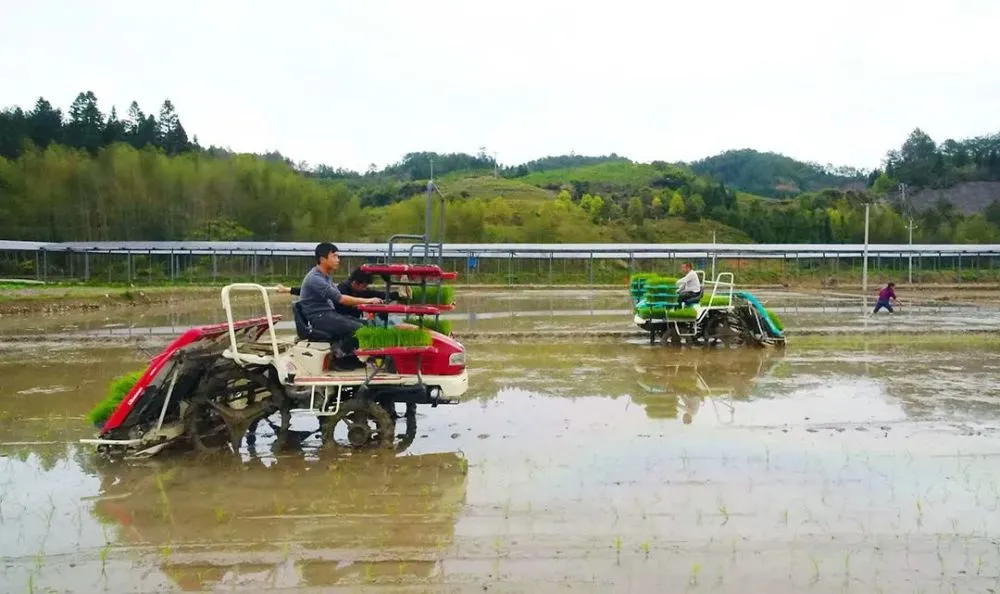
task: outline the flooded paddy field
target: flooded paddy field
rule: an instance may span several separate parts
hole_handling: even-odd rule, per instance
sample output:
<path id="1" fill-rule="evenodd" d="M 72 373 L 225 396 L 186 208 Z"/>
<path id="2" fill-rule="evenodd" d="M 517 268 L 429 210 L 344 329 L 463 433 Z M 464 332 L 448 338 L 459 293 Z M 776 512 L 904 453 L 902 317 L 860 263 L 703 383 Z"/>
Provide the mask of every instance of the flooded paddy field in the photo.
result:
<path id="1" fill-rule="evenodd" d="M 263 589 L 410 592 L 675 592 L 988 592 L 1000 588 L 1000 342 L 991 337 L 842 342 L 807 336 L 779 350 L 650 347 L 639 340 L 468 341 L 470 391 L 460 405 L 419 408 L 410 446 L 396 455 L 337 457 L 311 433 L 317 422 L 306 416 L 292 419 L 302 443 L 286 451 L 273 447 L 273 429 L 264 423 L 236 454 L 200 458 L 185 452 L 143 461 L 111 463 L 97 458 L 76 440 L 93 435 L 84 417 L 114 376 L 142 367 L 155 352 L 124 343 L 45 342 L 45 337 L 113 330 L 107 314 L 32 318 L 0 328 L 6 345 L 0 372 L 0 592 L 258 591 Z M 497 328 L 630 327 L 627 297 L 554 293 L 522 296 L 459 295 L 456 334 L 464 316 L 497 313 Z M 761 292 L 789 329 L 871 324 L 891 329 L 946 318 L 957 328 L 989 328 L 998 315 L 987 305 L 918 304 L 866 321 L 860 302 Z M 135 331 L 162 327 L 164 343 L 188 326 L 223 320 L 220 308 L 197 305 L 168 312 L 133 312 L 118 322 Z M 25 326 L 34 327 L 38 341 L 21 340 Z M 499 316 L 505 313 L 546 312 L 542 315 Z"/>
<path id="2" fill-rule="evenodd" d="M 754 292 L 764 304 L 781 316 L 788 333 L 927 332 L 1000 331 L 1000 297 L 978 294 L 947 300 L 905 296 L 904 305 L 891 316 L 884 311 L 876 316 L 868 316 L 874 303 L 855 295 L 833 292 L 768 291 Z M 459 288 L 456 310 L 441 316 L 451 321 L 457 337 L 510 332 L 530 334 L 577 332 L 634 333 L 631 302 L 625 290 L 517 290 L 463 291 Z M 167 305 L 138 306 L 108 310 L 39 315 L 0 315 L 0 343 L 16 343 L 42 340 L 123 339 L 153 339 L 152 343 L 164 343 L 191 326 L 224 322 L 225 314 L 218 299 L 195 299 Z M 234 314 L 237 318 L 261 316 L 265 313 L 259 297 L 234 297 Z M 288 296 L 271 296 L 272 310 L 283 317 L 277 328 L 286 333 L 294 332 Z"/>

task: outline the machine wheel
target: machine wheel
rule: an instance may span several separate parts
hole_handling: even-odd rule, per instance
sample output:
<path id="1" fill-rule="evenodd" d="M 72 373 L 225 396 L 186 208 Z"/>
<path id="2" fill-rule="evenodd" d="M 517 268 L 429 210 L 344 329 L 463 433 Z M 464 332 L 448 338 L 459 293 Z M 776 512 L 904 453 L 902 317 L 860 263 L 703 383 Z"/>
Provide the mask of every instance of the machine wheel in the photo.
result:
<path id="1" fill-rule="evenodd" d="M 680 345 L 682 338 L 673 324 L 669 323 L 665 325 L 665 329 L 661 335 L 662 344 L 667 345 Z"/>
<path id="2" fill-rule="evenodd" d="M 198 451 L 208 453 L 222 451 L 229 448 L 233 451 L 238 451 L 244 438 L 251 427 L 255 429 L 259 421 L 278 410 L 278 403 L 285 403 L 283 387 L 265 371 L 264 374 L 239 370 L 228 370 L 205 381 L 196 395 L 189 401 L 189 405 L 183 416 L 185 433 L 193 447 Z"/>
<path id="3" fill-rule="evenodd" d="M 404 424 L 404 431 L 395 435 L 393 447 L 398 454 L 404 451 L 415 441 L 417 428 L 416 419 L 416 404 L 409 402 L 406 403 L 404 412 L 401 416 L 396 410 L 395 403 L 389 402 L 380 403 L 389 415 L 395 426 L 401 419 Z"/>
<path id="4" fill-rule="evenodd" d="M 706 344 L 719 343 L 726 345 L 738 344 L 741 341 L 739 329 L 734 328 L 734 321 L 728 315 L 713 315 L 707 320 L 701 333 L 701 337 Z"/>
<path id="5" fill-rule="evenodd" d="M 393 447 L 394 428 L 395 424 L 385 409 L 381 405 L 366 398 L 355 397 L 341 403 L 339 411 L 335 414 L 322 420 L 321 429 L 324 445 L 345 449 L 355 449 L 371 448 L 388 449 Z M 342 428 L 345 434 L 342 439 L 338 432 Z"/>
<path id="6" fill-rule="evenodd" d="M 186 412 L 184 420 L 184 431 L 194 449 L 200 453 L 216 453 L 228 448 L 230 443 L 230 433 L 225 421 L 220 413 L 206 401 L 193 402 Z"/>

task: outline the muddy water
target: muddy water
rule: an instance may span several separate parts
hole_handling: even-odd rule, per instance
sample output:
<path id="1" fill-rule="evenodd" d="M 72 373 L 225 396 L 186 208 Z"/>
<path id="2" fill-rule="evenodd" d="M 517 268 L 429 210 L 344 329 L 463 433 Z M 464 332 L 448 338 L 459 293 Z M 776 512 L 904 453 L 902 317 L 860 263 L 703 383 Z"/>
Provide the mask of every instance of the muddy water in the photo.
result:
<path id="1" fill-rule="evenodd" d="M 293 451 L 273 451 L 273 432 L 265 425 L 235 456 L 200 459 L 185 455 L 127 464 L 99 462 L 74 443 L 91 432 L 83 418 L 111 377 L 143 364 L 148 355 L 132 349 L 31 349 L 12 353 L 0 367 L 0 591 L 126 592 L 133 591 L 312 589 L 365 586 L 385 591 L 719 591 L 916 592 L 987 591 L 1000 581 L 1000 367 L 994 353 L 958 348 L 941 351 L 901 346 L 837 351 L 788 347 L 787 351 L 674 349 L 596 342 L 476 346 L 470 353 L 470 394 L 461 405 L 419 409 L 415 441 L 400 456 L 337 458 L 310 435 Z M 308 434 L 316 421 L 296 416 L 292 428 Z"/>

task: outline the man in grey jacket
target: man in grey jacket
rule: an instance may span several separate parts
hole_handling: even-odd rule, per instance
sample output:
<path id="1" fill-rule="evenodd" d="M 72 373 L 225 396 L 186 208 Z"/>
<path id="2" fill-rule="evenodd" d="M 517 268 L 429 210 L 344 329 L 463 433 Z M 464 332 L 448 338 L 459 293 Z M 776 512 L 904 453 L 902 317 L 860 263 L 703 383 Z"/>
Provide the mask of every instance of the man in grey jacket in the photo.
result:
<path id="1" fill-rule="evenodd" d="M 304 277 L 300 291 L 300 301 L 304 315 L 309 324 L 315 329 L 324 332 L 341 341 L 344 349 L 351 352 L 358 347 L 354 332 L 365 324 L 361 320 L 343 315 L 337 311 L 337 305 L 348 306 L 383 303 L 379 297 L 364 298 L 342 294 L 332 280 L 331 275 L 339 265 L 339 257 L 337 247 L 331 243 L 325 242 L 317 245 L 315 249 L 317 264 Z"/>

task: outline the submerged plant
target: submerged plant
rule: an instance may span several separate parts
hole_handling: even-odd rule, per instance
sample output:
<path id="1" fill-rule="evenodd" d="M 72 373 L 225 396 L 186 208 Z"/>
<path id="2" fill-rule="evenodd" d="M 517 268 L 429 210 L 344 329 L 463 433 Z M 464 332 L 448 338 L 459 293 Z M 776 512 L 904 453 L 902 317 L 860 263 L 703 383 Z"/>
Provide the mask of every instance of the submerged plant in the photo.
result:
<path id="1" fill-rule="evenodd" d="M 729 514 L 727 508 L 724 504 L 720 504 L 719 509 L 720 514 L 722 515 L 724 519 L 721 525 L 726 525 L 729 520 Z"/>
<path id="2" fill-rule="evenodd" d="M 694 562 L 692 566 L 691 573 L 689 577 L 689 585 L 694 586 L 698 585 L 698 577 L 700 573 L 701 569 L 700 563 Z"/>
<path id="3" fill-rule="evenodd" d="M 107 392 L 105 396 L 87 415 L 88 420 L 97 427 L 101 426 L 107 421 L 123 400 L 142 376 L 145 370 L 133 372 L 114 378 L 110 384 Z"/>

